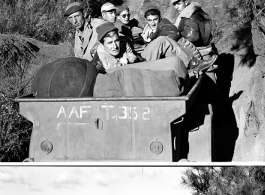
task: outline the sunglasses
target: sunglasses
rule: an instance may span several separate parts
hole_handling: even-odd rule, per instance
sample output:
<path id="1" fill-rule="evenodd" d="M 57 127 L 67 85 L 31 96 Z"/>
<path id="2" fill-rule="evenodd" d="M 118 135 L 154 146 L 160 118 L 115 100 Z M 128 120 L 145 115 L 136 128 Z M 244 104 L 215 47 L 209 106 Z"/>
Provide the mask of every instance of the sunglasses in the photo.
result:
<path id="1" fill-rule="evenodd" d="M 124 17 L 122 18 L 130 17 L 130 14 L 124 14 L 120 16 Z"/>

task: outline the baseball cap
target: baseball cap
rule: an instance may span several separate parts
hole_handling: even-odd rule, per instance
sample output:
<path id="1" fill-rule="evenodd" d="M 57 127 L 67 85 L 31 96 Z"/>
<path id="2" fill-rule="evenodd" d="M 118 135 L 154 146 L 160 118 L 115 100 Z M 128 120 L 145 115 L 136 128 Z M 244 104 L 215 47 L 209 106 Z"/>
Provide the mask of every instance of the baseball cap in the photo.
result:
<path id="1" fill-rule="evenodd" d="M 144 17 L 148 11 L 152 10 L 156 10 L 160 11 L 158 7 L 154 5 L 148 5 L 144 10 Z"/>
<path id="2" fill-rule="evenodd" d="M 108 3 L 103 4 L 101 8 L 101 12 L 106 11 L 106 12 L 112 10 L 116 10 L 116 8 L 112 3 L 106 2 Z"/>
<path id="3" fill-rule="evenodd" d="M 108 22 L 106 22 L 102 24 L 96 28 L 96 32 L 98 33 L 98 41 L 102 40 L 102 39 L 107 33 L 111 31 L 115 30 L 119 31 L 118 30 L 113 24 L 114 23 Z"/>
<path id="4" fill-rule="evenodd" d="M 83 10 L 83 7 L 81 3 L 79 2 L 74 2 L 70 4 L 66 7 L 64 15 L 66 17 L 78 11 Z"/>

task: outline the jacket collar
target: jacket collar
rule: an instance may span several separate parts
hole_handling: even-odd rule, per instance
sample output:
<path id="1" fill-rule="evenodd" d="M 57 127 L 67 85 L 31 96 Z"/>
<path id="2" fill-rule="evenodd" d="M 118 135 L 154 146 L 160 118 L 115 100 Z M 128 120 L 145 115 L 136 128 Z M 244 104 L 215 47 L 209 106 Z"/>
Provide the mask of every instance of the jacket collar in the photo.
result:
<path id="1" fill-rule="evenodd" d="M 182 17 L 186 18 L 190 18 L 195 11 L 201 8 L 201 5 L 197 2 L 191 2 L 190 4 L 185 7 L 183 11 L 179 14 L 175 23 L 175 26 L 178 27 Z"/>

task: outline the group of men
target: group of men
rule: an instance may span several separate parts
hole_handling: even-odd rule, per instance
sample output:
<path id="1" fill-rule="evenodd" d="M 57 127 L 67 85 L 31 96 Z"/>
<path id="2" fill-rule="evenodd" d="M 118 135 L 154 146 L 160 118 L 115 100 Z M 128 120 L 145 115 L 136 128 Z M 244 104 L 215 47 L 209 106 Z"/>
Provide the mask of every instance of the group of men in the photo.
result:
<path id="1" fill-rule="evenodd" d="M 130 19 L 130 11 L 128 7 L 124 5 L 117 7 L 110 3 L 103 4 L 101 8 L 101 18 L 93 18 L 85 13 L 81 4 L 77 2 L 72 3 L 68 5 L 65 11 L 65 15 L 73 26 L 76 28 L 75 39 L 75 45 L 74 49 L 76 57 L 82 58 L 91 61 L 98 59 L 97 68 L 106 70 L 132 63 L 142 61 L 149 61 L 171 56 L 178 56 L 183 62 L 187 69 L 193 70 L 198 72 L 211 67 L 218 56 L 214 55 L 209 59 L 205 61 L 194 56 L 194 50 L 198 47 L 209 45 L 211 40 L 211 20 L 208 15 L 203 11 L 198 3 L 185 0 L 171 0 L 171 3 L 179 13 L 178 17 L 174 25 L 168 19 L 162 18 L 160 10 L 156 6 L 152 5 L 147 6 L 144 10 L 144 16 L 147 23 L 145 27 L 141 27 L 136 19 Z M 141 36 L 143 40 L 143 51 L 136 53 L 135 48 L 136 46 L 132 32 L 132 27 L 138 27 L 143 29 Z M 183 46 L 179 40 L 183 36 L 185 44 L 189 44 L 192 49 L 188 50 Z"/>

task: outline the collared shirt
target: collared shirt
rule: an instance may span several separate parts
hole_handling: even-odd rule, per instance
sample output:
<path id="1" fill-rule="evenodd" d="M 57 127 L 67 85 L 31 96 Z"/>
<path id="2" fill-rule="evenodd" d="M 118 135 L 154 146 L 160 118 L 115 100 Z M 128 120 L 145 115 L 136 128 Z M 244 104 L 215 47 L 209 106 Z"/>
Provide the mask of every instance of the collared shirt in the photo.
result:
<path id="1" fill-rule="evenodd" d="M 101 44 L 98 46 L 97 51 L 99 58 L 102 63 L 105 70 L 112 69 L 117 67 L 122 66 L 135 62 L 135 61 L 137 57 L 134 55 L 132 50 L 128 43 L 123 42 L 123 44 L 121 41 L 120 51 L 119 55 L 115 57 L 111 55 L 106 51 L 105 50 L 103 45 Z"/>
<path id="2" fill-rule="evenodd" d="M 105 22 L 104 20 L 96 18 L 92 18 L 90 23 L 89 23 L 86 21 L 84 25 L 84 31 L 76 30 L 75 37 L 75 45 L 74 49 L 75 55 L 76 57 L 86 59 L 90 61 L 92 60 L 96 51 L 97 47 L 99 44 L 97 37 L 96 27 L 100 25 Z"/>

